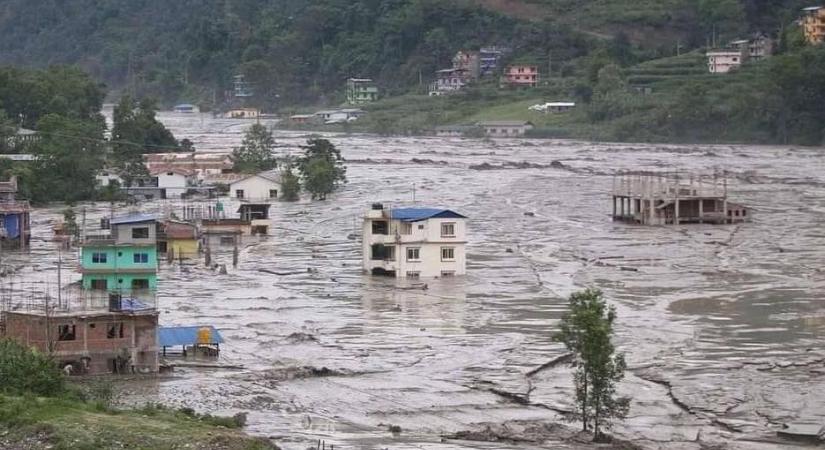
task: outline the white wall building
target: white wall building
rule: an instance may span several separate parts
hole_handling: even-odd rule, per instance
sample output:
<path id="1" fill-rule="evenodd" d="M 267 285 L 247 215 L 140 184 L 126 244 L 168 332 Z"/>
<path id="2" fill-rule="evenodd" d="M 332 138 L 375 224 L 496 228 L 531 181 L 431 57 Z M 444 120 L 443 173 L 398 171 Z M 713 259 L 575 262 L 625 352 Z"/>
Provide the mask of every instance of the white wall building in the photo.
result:
<path id="1" fill-rule="evenodd" d="M 743 52 L 739 50 L 715 50 L 706 52 L 708 60 L 708 68 L 710 73 L 727 73 L 741 66 L 743 59 Z"/>
<path id="2" fill-rule="evenodd" d="M 400 278 L 416 278 L 458 276 L 466 274 L 466 217 L 447 209 L 416 208 L 384 209 L 382 205 L 376 204 L 365 214 L 363 226 L 363 271 L 368 274 L 393 276 Z"/>
<path id="3" fill-rule="evenodd" d="M 107 187 L 115 181 L 117 182 L 119 186 L 123 186 L 123 180 L 118 174 L 113 171 L 104 170 L 100 172 L 95 176 L 98 186 L 103 187 Z"/>
<path id="4" fill-rule="evenodd" d="M 274 170 L 245 177 L 230 184 L 230 197 L 239 199 L 259 201 L 277 199 L 281 191 L 280 175 L 278 171 Z"/>
<path id="5" fill-rule="evenodd" d="M 173 167 L 151 171 L 150 175 L 157 178 L 157 187 L 163 191 L 166 198 L 179 198 L 186 193 L 190 186 L 195 185 L 195 176 L 193 171 Z"/>

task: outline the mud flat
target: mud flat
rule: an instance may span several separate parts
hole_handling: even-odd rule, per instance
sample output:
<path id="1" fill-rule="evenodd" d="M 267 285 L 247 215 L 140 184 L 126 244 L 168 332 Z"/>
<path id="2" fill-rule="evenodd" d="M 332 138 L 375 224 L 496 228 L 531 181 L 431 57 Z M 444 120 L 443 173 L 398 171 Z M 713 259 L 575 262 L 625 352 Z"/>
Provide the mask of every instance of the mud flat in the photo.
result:
<path id="1" fill-rule="evenodd" d="M 561 420 L 573 401 L 569 370 L 564 364 L 543 365 L 566 353 L 551 338 L 571 292 L 591 285 L 602 289 L 619 310 L 619 348 L 626 352 L 630 368 L 620 390 L 634 398 L 629 418 L 612 429 L 617 440 L 645 449 L 774 449 L 807 445 L 777 435 L 789 423 L 825 423 L 825 294 L 825 231 L 825 151 L 782 147 L 633 145 L 564 141 L 478 140 L 328 135 L 348 159 L 359 160 L 348 167 L 349 184 L 326 202 L 275 203 L 275 234 L 241 252 L 238 269 L 231 268 L 231 252 L 212 259 L 230 267 L 226 276 L 198 266 L 161 265 L 160 306 L 163 324 L 210 323 L 223 331 L 221 363 L 244 367 L 240 371 L 184 367 L 172 378 L 124 386 L 126 402 L 157 402 L 220 414 L 248 413 L 248 432 L 274 438 L 282 448 L 302 450 L 321 439 L 339 448 L 460 449 L 587 448 L 572 435 L 545 435 L 546 439 L 467 440 L 525 427 L 537 433 L 576 427 Z M 471 217 L 467 278 L 428 281 L 428 290 L 408 289 L 406 283 L 361 276 L 359 243 L 346 237 L 358 229 L 358 216 L 373 201 L 395 204 L 412 201 L 413 183 L 418 204 L 451 207 Z M 693 225 L 653 229 L 614 223 L 608 218 L 612 174 L 625 169 L 707 173 L 728 170 L 730 196 L 754 209 L 753 223 L 728 226 Z M 179 138 L 189 138 L 201 152 L 227 150 L 240 142 L 246 122 L 195 116 L 160 115 Z M 48 276 L 56 259 L 39 240 L 29 254 L 11 255 L 19 278 Z M 278 152 L 297 154 L 306 134 L 277 131 Z M 48 219 L 57 209 L 35 214 L 35 235 L 48 234 Z M 90 222 L 109 205 L 86 205 Z M 180 206 L 170 202 L 148 205 L 158 210 Z"/>

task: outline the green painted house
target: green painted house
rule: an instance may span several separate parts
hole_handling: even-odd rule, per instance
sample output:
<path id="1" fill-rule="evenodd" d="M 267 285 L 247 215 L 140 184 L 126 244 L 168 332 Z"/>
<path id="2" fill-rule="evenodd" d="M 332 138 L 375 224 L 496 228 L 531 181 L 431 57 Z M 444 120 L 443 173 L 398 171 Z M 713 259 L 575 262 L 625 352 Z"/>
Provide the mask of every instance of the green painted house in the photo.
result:
<path id="1" fill-rule="evenodd" d="M 156 235 L 156 222 L 153 216 L 139 215 L 111 220 L 111 237 L 87 240 L 82 247 L 81 256 L 82 288 L 86 289 L 116 292 L 127 294 L 137 291 L 153 291 L 157 289 L 157 271 L 158 265 Z"/>

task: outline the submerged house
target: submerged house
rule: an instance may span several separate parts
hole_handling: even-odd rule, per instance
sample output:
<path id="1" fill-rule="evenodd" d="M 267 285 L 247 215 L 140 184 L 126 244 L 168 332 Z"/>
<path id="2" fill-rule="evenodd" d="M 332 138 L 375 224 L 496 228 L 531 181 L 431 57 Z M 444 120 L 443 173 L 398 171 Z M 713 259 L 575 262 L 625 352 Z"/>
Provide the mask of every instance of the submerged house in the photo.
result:
<path id="1" fill-rule="evenodd" d="M 158 371 L 158 311 L 153 305 L 114 295 L 106 308 L 77 311 L 53 311 L 48 314 L 44 311 L 9 311 L 4 313 L 5 330 L 4 336 L 27 347 L 51 354 L 66 374 L 91 375 L 111 373 L 153 373 Z"/>
<path id="2" fill-rule="evenodd" d="M 365 273 L 403 278 L 436 277 L 445 277 L 466 274 L 465 246 L 466 242 L 466 217 L 450 210 L 431 208 L 407 208 L 385 209 L 382 204 L 374 204 L 364 217 L 363 228 L 363 269 Z"/>
<path id="3" fill-rule="evenodd" d="M 231 183 L 229 193 L 231 198 L 235 198 L 243 200 L 264 200 L 277 199 L 281 188 L 281 183 L 280 174 L 276 169 L 247 176 Z"/>
<path id="4" fill-rule="evenodd" d="M 82 288 L 141 297 L 152 297 L 157 287 L 157 232 L 156 217 L 149 215 L 133 215 L 124 217 L 115 218 L 110 221 L 111 235 L 89 236 L 81 247 L 81 260 Z"/>
<path id="5" fill-rule="evenodd" d="M 31 209 L 29 202 L 24 200 L 18 200 L 17 195 L 18 189 L 17 178 L 13 176 L 9 181 L 4 182 L 0 182 L 0 245 L 11 246 L 27 247 L 30 241 L 31 233 L 30 217 Z"/>
<path id="6" fill-rule="evenodd" d="M 242 221 L 250 223 L 250 233 L 253 235 L 265 235 L 269 234 L 271 223 L 269 212 L 271 205 L 267 203 L 245 203 L 240 205 L 238 212 Z"/>
<path id="7" fill-rule="evenodd" d="M 198 232 L 196 226 L 186 222 L 168 220 L 158 224 L 158 252 L 167 254 L 171 253 L 171 258 L 180 258 L 185 259 L 194 258 L 199 255 L 199 245 Z"/>
<path id="8" fill-rule="evenodd" d="M 690 223 L 705 223 L 720 224 L 739 223 L 749 221 L 752 215 L 746 206 L 729 201 L 726 180 L 715 177 L 710 181 L 700 178 L 691 177 L 686 180 L 674 177 L 652 174 L 625 174 L 614 178 L 612 216 L 614 220 L 647 225 L 674 225 Z"/>

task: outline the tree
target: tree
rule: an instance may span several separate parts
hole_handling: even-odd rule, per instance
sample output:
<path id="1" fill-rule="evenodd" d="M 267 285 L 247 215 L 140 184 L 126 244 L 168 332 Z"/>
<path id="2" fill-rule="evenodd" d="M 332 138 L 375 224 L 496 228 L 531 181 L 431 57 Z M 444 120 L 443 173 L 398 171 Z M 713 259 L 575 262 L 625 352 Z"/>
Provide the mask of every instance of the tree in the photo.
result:
<path id="1" fill-rule="evenodd" d="M 137 102 L 129 96 L 124 96 L 115 107 L 113 114 L 112 146 L 115 165 L 120 169 L 122 177 L 128 186 L 133 179 L 148 176 L 143 161 L 143 153 L 158 153 L 181 150 L 179 144 L 170 131 L 156 119 L 155 114 L 157 107 L 154 101 L 147 99 Z"/>
<path id="2" fill-rule="evenodd" d="M 32 148 L 36 158 L 31 164 L 31 169 L 21 172 L 21 181 L 34 202 L 39 203 L 54 201 L 77 202 L 94 198 L 96 186 L 95 176 L 103 164 L 102 159 L 105 149 L 102 139 L 102 127 L 96 123 L 84 122 L 55 115 L 46 115 L 36 124 L 42 139 Z"/>
<path id="3" fill-rule="evenodd" d="M 569 299 L 569 311 L 562 319 L 560 331 L 553 338 L 563 343 L 574 356 L 573 363 L 575 367 L 574 380 L 576 396 L 576 412 L 582 423 L 583 430 L 593 429 L 594 440 L 598 441 L 603 440 L 602 430 L 610 427 L 610 419 L 625 418 L 629 408 L 629 398 L 616 396 L 616 385 L 623 377 L 626 366 L 623 354 L 616 354 L 612 341 L 613 327 L 616 316 L 615 309 L 607 306 L 600 290 L 588 289 L 584 291 L 573 293 Z"/>
<path id="4" fill-rule="evenodd" d="M 277 166 L 277 162 L 271 153 L 275 143 L 272 132 L 263 125 L 256 123 L 251 126 L 247 131 L 240 147 L 234 148 L 231 158 L 233 162 L 235 171 L 243 173 L 256 173 L 272 169 Z"/>
<path id="5" fill-rule="evenodd" d="M 301 187 L 299 178 L 293 171 L 291 161 L 287 161 L 284 165 L 284 169 L 281 172 L 281 200 L 292 202 L 299 200 Z"/>
<path id="6" fill-rule="evenodd" d="M 342 183 L 346 183 L 346 170 L 339 150 L 329 141 L 325 139 L 309 139 L 306 146 L 301 146 L 305 151 L 304 156 L 299 160 L 298 165 L 304 184 L 304 188 L 311 193 L 313 199 L 325 200 L 328 194 L 332 192 Z"/>

